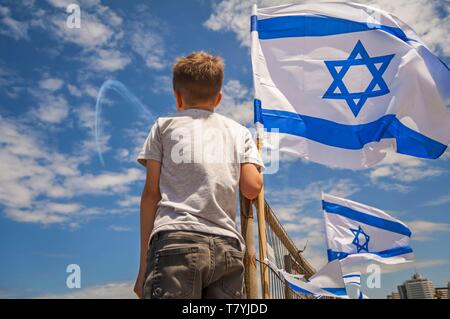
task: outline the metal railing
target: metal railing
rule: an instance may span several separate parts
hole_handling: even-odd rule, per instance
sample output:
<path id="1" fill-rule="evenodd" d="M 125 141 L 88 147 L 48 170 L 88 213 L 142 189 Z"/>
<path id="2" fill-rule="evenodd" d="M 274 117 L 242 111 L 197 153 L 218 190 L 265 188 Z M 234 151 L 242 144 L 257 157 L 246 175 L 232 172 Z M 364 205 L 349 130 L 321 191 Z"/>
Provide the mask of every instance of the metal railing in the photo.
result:
<path id="1" fill-rule="evenodd" d="M 276 264 L 277 268 L 286 270 L 288 272 L 294 274 L 303 275 L 307 278 L 313 275 L 315 271 L 311 264 L 306 260 L 287 233 L 277 218 L 270 206 L 265 201 L 264 213 L 266 229 L 266 239 L 263 244 L 267 244 L 269 259 Z M 241 196 L 240 202 L 241 210 L 241 230 L 247 246 L 246 256 L 244 261 L 246 270 L 245 277 L 245 282 L 248 298 L 259 298 L 258 287 L 261 287 L 261 279 L 256 275 L 257 271 L 257 262 L 261 263 L 265 261 L 260 261 L 256 258 L 255 237 L 255 233 L 253 230 L 254 221 L 253 212 L 253 206 L 250 201 Z M 277 299 L 305 299 L 310 297 L 292 290 L 273 268 L 269 268 L 269 286 L 270 298 Z M 261 238 L 257 241 L 261 244 Z"/>

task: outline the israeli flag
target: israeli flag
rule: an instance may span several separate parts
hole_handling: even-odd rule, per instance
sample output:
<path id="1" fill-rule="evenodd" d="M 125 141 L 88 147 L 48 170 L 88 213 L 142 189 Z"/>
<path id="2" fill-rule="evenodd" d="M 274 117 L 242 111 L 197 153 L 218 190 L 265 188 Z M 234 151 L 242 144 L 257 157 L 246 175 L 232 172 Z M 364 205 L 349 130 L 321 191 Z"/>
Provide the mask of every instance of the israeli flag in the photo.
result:
<path id="1" fill-rule="evenodd" d="M 291 289 L 296 292 L 313 295 L 317 297 L 326 296 L 347 299 L 348 297 L 344 281 L 342 274 L 340 262 L 336 260 L 328 263 L 309 279 L 310 280 L 305 281 L 295 275 L 290 274 L 283 270 L 279 270 L 281 274 L 285 279 Z"/>
<path id="2" fill-rule="evenodd" d="M 361 273 L 357 272 L 352 272 L 354 273 L 348 273 L 344 275 L 343 274 L 343 278 L 345 285 L 352 285 L 356 287 L 357 289 L 357 298 L 360 299 L 368 299 L 368 298 L 361 290 Z"/>
<path id="3" fill-rule="evenodd" d="M 398 264 L 413 261 L 414 257 L 413 251 L 409 244 L 411 235 L 411 230 L 402 222 L 390 216 L 381 210 L 342 198 L 326 194 L 322 194 L 322 203 L 325 221 L 326 237 L 328 249 L 328 258 L 329 262 L 340 259 L 343 270 L 355 263 L 362 261 L 372 260 L 387 264 Z"/>
<path id="4" fill-rule="evenodd" d="M 278 147 L 281 151 L 327 165 L 355 169 L 372 166 L 386 157 L 386 149 L 391 148 L 400 153 L 423 158 L 435 159 L 442 155 L 450 141 L 450 117 L 446 108 L 450 101 L 450 71 L 444 63 L 434 56 L 411 28 L 394 16 L 384 11 L 356 3 L 310 3 L 261 8 L 254 6 L 251 21 L 252 47 L 251 51 L 255 92 L 254 113 L 256 126 L 268 130 L 264 143 L 268 147 Z"/>

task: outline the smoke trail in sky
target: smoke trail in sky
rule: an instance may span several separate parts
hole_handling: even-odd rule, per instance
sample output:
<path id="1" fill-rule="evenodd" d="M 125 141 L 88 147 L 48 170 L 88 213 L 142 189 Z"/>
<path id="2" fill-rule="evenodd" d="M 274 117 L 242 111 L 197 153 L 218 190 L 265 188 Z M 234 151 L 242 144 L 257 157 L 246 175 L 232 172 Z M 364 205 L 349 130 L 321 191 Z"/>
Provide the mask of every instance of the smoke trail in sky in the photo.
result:
<path id="1" fill-rule="evenodd" d="M 115 80 L 106 80 L 102 85 L 97 96 L 95 111 L 95 139 L 96 147 L 99 159 L 103 167 L 105 165 L 100 144 L 101 128 L 101 121 L 102 101 L 105 97 L 105 93 L 109 90 L 113 91 L 119 94 L 123 99 L 134 107 L 136 107 L 140 113 L 148 118 L 152 118 L 153 114 L 146 105 L 142 104 L 140 100 L 120 82 Z"/>

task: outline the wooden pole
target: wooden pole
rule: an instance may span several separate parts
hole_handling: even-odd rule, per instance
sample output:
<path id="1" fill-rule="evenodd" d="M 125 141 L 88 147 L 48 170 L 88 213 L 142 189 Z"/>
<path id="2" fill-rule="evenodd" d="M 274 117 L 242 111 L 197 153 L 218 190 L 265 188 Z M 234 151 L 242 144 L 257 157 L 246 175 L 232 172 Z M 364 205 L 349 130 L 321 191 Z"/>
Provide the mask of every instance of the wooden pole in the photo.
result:
<path id="1" fill-rule="evenodd" d="M 291 273 L 292 273 L 292 260 L 290 255 L 288 254 L 284 256 L 284 267 L 286 272 Z M 285 279 L 285 299 L 293 299 L 293 296 L 291 288 L 290 288 L 288 283 Z"/>
<path id="2" fill-rule="evenodd" d="M 256 205 L 258 222 L 259 244 L 259 255 L 261 263 L 260 264 L 261 277 L 262 295 L 263 299 L 270 299 L 269 284 L 269 270 L 266 264 L 267 252 L 266 230 L 265 217 L 265 205 L 264 190 L 264 186 L 263 186 L 260 193 L 257 198 Z M 262 158 L 262 141 L 258 135 L 256 142 L 260 155 L 260 158 Z"/>
<path id="3" fill-rule="evenodd" d="M 258 299 L 257 276 L 256 251 L 255 247 L 254 234 L 254 220 L 253 207 L 251 201 L 240 194 L 241 227 L 241 232 L 246 244 L 246 252 L 244 258 L 244 265 L 245 269 L 244 278 L 246 293 L 246 297 L 249 299 Z"/>

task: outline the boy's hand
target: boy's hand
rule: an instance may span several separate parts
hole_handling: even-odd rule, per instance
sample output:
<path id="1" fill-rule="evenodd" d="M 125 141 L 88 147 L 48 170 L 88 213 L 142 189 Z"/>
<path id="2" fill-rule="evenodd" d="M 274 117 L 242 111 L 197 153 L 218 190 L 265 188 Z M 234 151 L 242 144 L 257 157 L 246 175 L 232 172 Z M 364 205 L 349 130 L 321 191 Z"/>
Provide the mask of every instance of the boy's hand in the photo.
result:
<path id="1" fill-rule="evenodd" d="M 141 271 L 139 271 L 134 287 L 134 291 L 136 295 L 137 295 L 139 299 L 142 299 L 143 295 L 143 288 L 145 280 L 145 274 Z"/>

